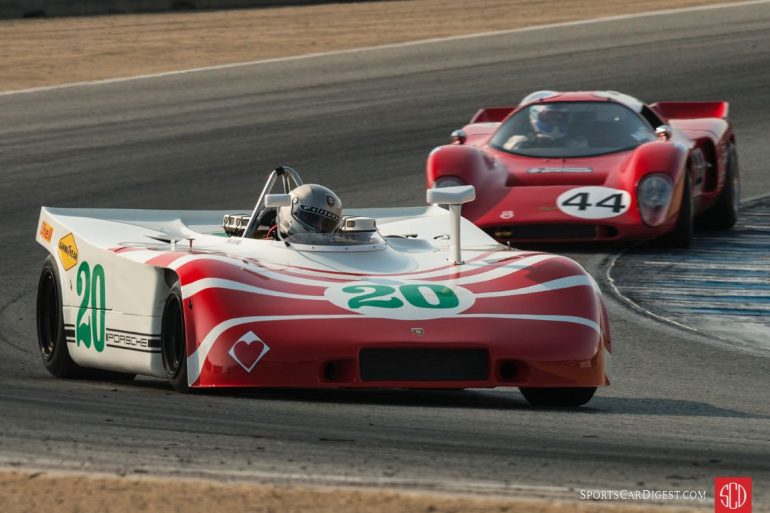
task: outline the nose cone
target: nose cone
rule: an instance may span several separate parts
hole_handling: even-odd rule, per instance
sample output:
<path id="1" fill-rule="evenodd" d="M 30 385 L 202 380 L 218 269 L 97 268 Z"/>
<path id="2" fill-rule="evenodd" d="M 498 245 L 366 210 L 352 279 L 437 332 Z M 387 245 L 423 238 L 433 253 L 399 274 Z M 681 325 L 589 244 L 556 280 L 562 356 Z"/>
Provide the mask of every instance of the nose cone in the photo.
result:
<path id="1" fill-rule="evenodd" d="M 523 186 L 585 185 L 603 185 L 610 174 L 623 168 L 629 157 L 630 152 L 624 152 L 586 158 L 550 159 L 542 159 L 509 155 L 502 156 L 508 171 L 506 185 L 510 187 Z"/>

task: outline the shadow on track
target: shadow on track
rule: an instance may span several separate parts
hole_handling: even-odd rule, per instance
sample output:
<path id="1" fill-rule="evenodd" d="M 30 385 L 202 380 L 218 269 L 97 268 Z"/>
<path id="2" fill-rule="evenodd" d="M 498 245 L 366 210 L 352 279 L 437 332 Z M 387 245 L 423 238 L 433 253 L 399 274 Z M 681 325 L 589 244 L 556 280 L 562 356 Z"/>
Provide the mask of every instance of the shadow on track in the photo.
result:
<path id="1" fill-rule="evenodd" d="M 770 419 L 770 416 L 762 416 L 738 410 L 720 407 L 698 401 L 662 398 L 612 397 L 601 396 L 601 389 L 588 405 L 580 408 L 536 408 L 529 405 L 517 390 L 512 388 L 451 390 L 372 389 L 364 390 L 342 389 L 238 389 L 221 389 L 197 390 L 192 396 L 227 398 L 237 400 L 277 401 L 372 405 L 424 408 L 455 408 L 489 410 L 509 410 L 555 412 L 569 412 L 573 414 L 600 415 L 652 415 L 686 417 Z M 137 380 L 133 383 L 122 385 L 167 391 L 169 395 L 175 395 L 162 380 Z"/>

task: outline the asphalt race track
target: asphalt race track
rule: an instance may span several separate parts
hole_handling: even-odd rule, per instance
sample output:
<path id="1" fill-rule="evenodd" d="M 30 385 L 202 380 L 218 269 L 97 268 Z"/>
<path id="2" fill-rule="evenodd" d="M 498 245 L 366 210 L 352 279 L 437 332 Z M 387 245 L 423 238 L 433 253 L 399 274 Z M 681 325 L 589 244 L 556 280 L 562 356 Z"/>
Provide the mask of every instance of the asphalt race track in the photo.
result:
<path id="1" fill-rule="evenodd" d="M 715 337 L 725 344 L 763 355 L 770 351 L 770 222 L 770 195 L 744 204 L 739 221 L 732 230 L 707 232 L 701 231 L 689 250 L 663 250 L 648 244 L 630 248 L 619 256 L 609 270 L 609 276 L 619 278 L 614 283 L 620 294 L 641 310 L 668 322 Z"/>
<path id="2" fill-rule="evenodd" d="M 387 484 L 504 494 L 520 493 L 578 498 L 569 488 L 707 490 L 712 495 L 714 476 L 747 475 L 754 479 L 755 510 L 770 506 L 770 366 L 769 353 L 752 352 L 656 321 L 611 295 L 605 272 L 619 246 L 559 248 L 583 263 L 605 287 L 614 337 L 613 384 L 580 411 L 532 410 L 516 390 L 445 392 L 264 391 L 178 395 L 160 380 L 142 379 L 126 384 L 53 380 L 40 363 L 35 340 L 34 296 L 44 252 L 34 241 L 39 206 L 250 209 L 269 170 L 282 162 L 298 168 L 307 180 L 331 186 L 348 206 L 413 205 L 424 202 L 423 163 L 430 149 L 443 142 L 482 105 L 512 104 L 534 89 L 616 89 L 651 101 L 728 99 L 737 134 L 745 197 L 770 193 L 770 37 L 770 3 L 666 15 L 288 61 L 109 84 L 0 96 L 0 213 L 2 249 L 0 295 L 0 466 L 29 465 L 136 473 L 158 472 L 216 477 Z"/>

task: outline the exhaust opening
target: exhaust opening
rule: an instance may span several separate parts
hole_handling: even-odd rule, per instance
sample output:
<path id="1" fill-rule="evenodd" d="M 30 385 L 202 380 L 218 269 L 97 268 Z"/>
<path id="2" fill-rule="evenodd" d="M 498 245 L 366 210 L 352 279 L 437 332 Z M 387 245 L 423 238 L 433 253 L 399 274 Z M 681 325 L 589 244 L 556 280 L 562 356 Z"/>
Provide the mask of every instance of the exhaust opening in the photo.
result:
<path id="1" fill-rule="evenodd" d="M 323 371 L 323 377 L 325 381 L 335 381 L 339 378 L 340 372 L 338 364 L 335 362 L 329 362 L 324 366 Z"/>
<path id="2" fill-rule="evenodd" d="M 501 362 L 498 372 L 501 381 L 510 382 L 516 381 L 519 374 L 519 365 L 517 362 L 510 360 L 506 360 Z"/>

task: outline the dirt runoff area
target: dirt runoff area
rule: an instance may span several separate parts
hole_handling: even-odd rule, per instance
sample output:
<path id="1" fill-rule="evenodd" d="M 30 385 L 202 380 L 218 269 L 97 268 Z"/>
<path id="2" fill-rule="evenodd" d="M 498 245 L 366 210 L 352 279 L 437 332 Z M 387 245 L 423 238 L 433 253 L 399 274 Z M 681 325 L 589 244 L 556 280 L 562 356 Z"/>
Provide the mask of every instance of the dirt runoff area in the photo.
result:
<path id="1" fill-rule="evenodd" d="M 247 10 L 0 21 L 0 91 L 4 91 L 165 72 L 177 70 L 497 30 L 645 11 L 719 3 L 723 0 L 649 0 L 645 2 L 569 0 L 424 0 L 338 4 Z M 24 470 L 0 470 L 0 502 L 4 513 L 52 511 L 58 513 L 106 513 L 126 511 L 204 513 L 223 511 L 345 513 L 477 512 L 538 513 L 639 513 L 649 511 L 664 513 L 705 511 L 709 508 L 649 506 L 606 503 L 458 496 L 390 490 L 335 488 L 189 480 L 154 477 L 133 477 Z"/>
<path id="2" fill-rule="evenodd" d="M 34 471 L 0 471 L 0 494 L 4 513 L 112 513 L 125 512 L 162 513 L 207 513 L 230 512 L 265 513 L 568 513 L 687 513 L 712 510 L 659 506 L 629 506 L 612 503 L 518 500 L 363 489 L 271 485 L 244 483 L 221 483 L 188 479 L 175 479 L 151 477 L 127 477 Z"/>
<path id="3" fill-rule="evenodd" d="M 726 0 L 647 0 L 641 3 L 622 0 L 434 0 L 403 1 L 371 2 L 219 11 L 42 19 L 0 20 L 0 91 L 157 73 L 176 70 L 442 37 L 662 9 L 721 3 Z"/>

